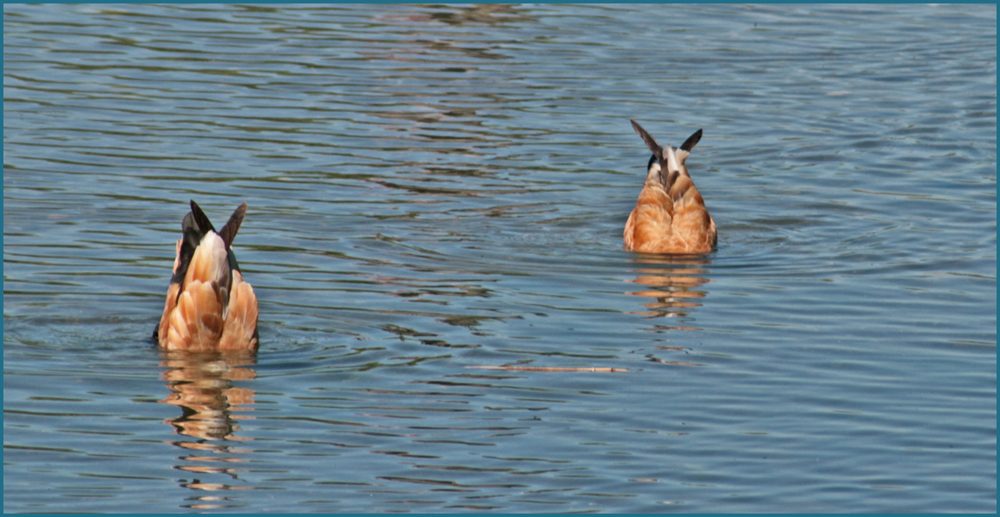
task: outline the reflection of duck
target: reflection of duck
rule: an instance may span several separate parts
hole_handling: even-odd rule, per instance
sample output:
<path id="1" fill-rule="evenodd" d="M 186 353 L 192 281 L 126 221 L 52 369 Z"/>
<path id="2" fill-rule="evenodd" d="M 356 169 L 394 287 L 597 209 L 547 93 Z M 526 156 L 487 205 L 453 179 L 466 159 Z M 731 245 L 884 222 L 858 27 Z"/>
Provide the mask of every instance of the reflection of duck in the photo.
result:
<path id="1" fill-rule="evenodd" d="M 167 421 L 181 434 L 202 439 L 238 439 L 233 434 L 238 428 L 234 421 L 242 418 L 231 413 L 253 403 L 255 392 L 249 389 L 231 386 L 233 380 L 253 380 L 256 376 L 255 370 L 245 367 L 254 365 L 255 359 L 252 353 L 232 353 L 224 355 L 217 353 L 196 353 L 178 351 L 165 353 L 161 366 L 168 368 L 163 375 L 168 382 L 167 386 L 173 393 L 161 402 L 181 407 L 184 411 L 181 416 Z"/>
<path id="2" fill-rule="evenodd" d="M 258 304 L 250 283 L 244 282 L 231 245 L 243 220 L 247 206 L 245 202 L 236 209 L 225 226 L 217 232 L 200 207 L 192 199 L 191 210 L 184 218 L 182 225 L 183 237 L 177 241 L 173 273 L 161 321 L 154 335 L 162 349 L 199 351 L 220 350 L 256 350 L 258 343 L 257 325 L 258 315 Z"/>
<path id="3" fill-rule="evenodd" d="M 435 21 L 454 26 L 462 26 L 480 24 L 484 24 L 492 26 L 508 25 L 516 22 L 529 21 L 534 19 L 521 8 L 505 4 L 481 3 L 465 7 L 452 5 L 442 6 L 432 6 L 429 12 L 425 9 L 409 14 L 380 14 L 376 19 L 381 24 L 393 24 L 401 21 L 410 22 L 426 22 Z"/>
<path id="4" fill-rule="evenodd" d="M 705 266 L 711 262 L 704 256 L 682 256 L 644 255 L 634 259 L 640 266 L 635 271 L 638 275 L 633 282 L 642 286 L 640 290 L 628 292 L 628 294 L 656 300 L 642 304 L 650 310 L 638 313 L 646 316 L 677 317 L 686 316 L 689 309 L 700 306 L 698 299 L 706 297 L 706 291 L 698 288 L 710 281 L 700 276 L 706 274 Z M 691 327 L 679 327 L 690 331 Z"/>
<path id="5" fill-rule="evenodd" d="M 688 173 L 685 162 L 691 151 L 703 135 L 700 129 L 688 138 L 676 151 L 668 145 L 662 148 L 638 123 L 632 120 L 633 127 L 654 154 L 649 160 L 647 176 L 636 205 L 628 218 L 624 232 L 625 250 L 650 253 L 708 253 L 716 246 L 717 234 L 715 224 L 705 206 L 704 201 Z"/>
<path id="6" fill-rule="evenodd" d="M 166 368 L 163 375 L 171 394 L 159 402 L 180 407 L 183 415 L 164 421 L 174 428 L 176 433 L 198 439 L 194 441 L 179 440 L 172 443 L 186 452 L 179 458 L 185 462 L 174 468 L 200 477 L 222 474 L 228 480 L 236 480 L 241 471 L 237 466 L 246 461 L 238 455 L 247 451 L 219 441 L 249 440 L 235 435 L 240 429 L 237 421 L 253 419 L 249 416 L 233 414 L 239 411 L 249 411 L 256 393 L 251 389 L 233 386 L 232 381 L 253 380 L 256 376 L 256 371 L 249 367 L 256 363 L 253 352 L 232 352 L 225 355 L 213 352 L 165 351 L 161 365 Z M 196 480 L 182 480 L 182 486 L 200 490 L 248 490 L 250 486 Z M 194 507 L 203 508 L 218 507 L 218 501 L 206 501 Z"/>

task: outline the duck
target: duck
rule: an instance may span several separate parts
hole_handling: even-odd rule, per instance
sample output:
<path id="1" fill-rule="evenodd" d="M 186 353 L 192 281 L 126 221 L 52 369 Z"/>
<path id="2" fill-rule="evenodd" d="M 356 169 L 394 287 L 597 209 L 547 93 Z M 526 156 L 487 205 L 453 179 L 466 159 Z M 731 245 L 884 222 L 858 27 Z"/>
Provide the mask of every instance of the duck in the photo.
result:
<path id="1" fill-rule="evenodd" d="M 160 349 L 171 351 L 213 352 L 256 351 L 258 347 L 258 302 L 251 285 L 244 280 L 231 245 L 245 217 L 247 202 L 240 204 L 223 227 L 217 231 L 197 203 L 191 199 L 190 209 L 182 221 L 183 236 L 177 241 L 172 275 L 161 320 L 153 334 Z"/>
<path id="2" fill-rule="evenodd" d="M 659 254 L 703 254 L 711 252 L 717 245 L 717 229 L 701 195 L 690 176 L 686 166 L 686 159 L 703 134 L 702 129 L 698 129 L 676 150 L 669 145 L 661 147 L 650 134 L 634 120 L 630 120 L 632 126 L 653 153 L 647 164 L 647 175 L 635 207 L 629 215 L 623 234 L 625 251 Z"/>

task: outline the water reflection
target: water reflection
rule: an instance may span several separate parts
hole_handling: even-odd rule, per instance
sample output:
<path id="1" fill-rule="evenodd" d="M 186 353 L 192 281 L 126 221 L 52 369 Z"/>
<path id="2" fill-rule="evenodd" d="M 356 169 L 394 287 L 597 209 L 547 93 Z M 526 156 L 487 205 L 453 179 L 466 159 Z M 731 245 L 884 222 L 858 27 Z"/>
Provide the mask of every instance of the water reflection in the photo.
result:
<path id="1" fill-rule="evenodd" d="M 252 411 L 255 394 L 253 390 L 233 385 L 233 381 L 247 381 L 255 379 L 257 374 L 252 367 L 257 361 L 254 353 L 195 353 L 179 351 L 164 352 L 160 365 L 165 368 L 163 376 L 171 393 L 159 402 L 181 407 L 182 415 L 164 421 L 174 428 L 174 433 L 198 439 L 197 441 L 177 440 L 171 443 L 184 451 L 178 459 L 183 462 L 173 468 L 199 476 L 212 475 L 226 475 L 227 483 L 201 481 L 201 477 L 181 481 L 181 486 L 197 490 L 247 490 L 253 487 L 231 484 L 242 470 L 236 466 L 247 461 L 240 456 L 251 451 L 234 447 L 230 442 L 250 439 L 238 436 L 239 420 L 248 420 L 254 417 L 239 412 Z M 200 496 L 190 508 L 207 508 L 224 506 L 224 498 L 210 497 L 204 500 Z"/>
<path id="2" fill-rule="evenodd" d="M 698 299 L 705 298 L 707 291 L 701 287 L 710 281 L 702 276 L 707 274 L 707 270 L 711 265 L 711 255 L 655 255 L 639 254 L 631 261 L 637 265 L 633 272 L 638 275 L 632 282 L 642 287 L 638 290 L 627 293 L 647 299 L 643 305 L 648 311 L 634 311 L 630 313 L 653 317 L 665 317 L 680 318 L 687 317 L 691 310 L 702 305 Z M 685 330 L 701 330 L 695 327 L 683 326 L 673 326 L 669 328 Z"/>
<path id="3" fill-rule="evenodd" d="M 404 20 L 410 22 L 425 22 L 434 21 L 454 26 L 478 25 L 483 24 L 493 26 L 497 26 L 534 19 L 534 17 L 529 15 L 528 11 L 515 6 L 498 4 L 478 4 L 468 7 L 451 7 L 444 9 L 436 8 L 432 11 L 427 13 L 411 13 L 404 15 L 381 15 L 376 17 L 376 21 L 389 24 L 397 20 Z"/>

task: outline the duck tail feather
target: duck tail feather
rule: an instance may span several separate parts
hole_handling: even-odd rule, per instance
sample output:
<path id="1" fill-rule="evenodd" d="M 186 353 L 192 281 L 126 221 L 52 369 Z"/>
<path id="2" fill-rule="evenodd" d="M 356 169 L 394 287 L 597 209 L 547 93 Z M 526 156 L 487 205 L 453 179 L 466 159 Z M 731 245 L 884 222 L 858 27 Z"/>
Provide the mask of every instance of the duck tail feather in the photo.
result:
<path id="1" fill-rule="evenodd" d="M 636 122 L 633 120 L 630 121 L 634 129 L 639 135 L 647 146 L 654 154 L 658 161 L 662 160 L 662 148 L 649 133 Z"/>
<path id="2" fill-rule="evenodd" d="M 695 133 L 690 136 L 680 147 L 680 149 L 686 151 L 690 152 L 694 147 L 701 139 L 703 133 L 702 129 L 698 129 Z"/>
<path id="3" fill-rule="evenodd" d="M 230 247 L 244 219 L 247 208 L 247 203 L 243 201 L 233 213 L 227 222 L 218 233 L 223 240 L 227 249 Z"/>
<path id="4" fill-rule="evenodd" d="M 196 225 L 199 229 L 202 235 L 203 235 L 209 231 L 215 231 L 214 227 L 206 215 L 194 200 L 190 200 L 191 214 Z M 185 221 L 187 221 L 187 217 L 185 217 Z"/>

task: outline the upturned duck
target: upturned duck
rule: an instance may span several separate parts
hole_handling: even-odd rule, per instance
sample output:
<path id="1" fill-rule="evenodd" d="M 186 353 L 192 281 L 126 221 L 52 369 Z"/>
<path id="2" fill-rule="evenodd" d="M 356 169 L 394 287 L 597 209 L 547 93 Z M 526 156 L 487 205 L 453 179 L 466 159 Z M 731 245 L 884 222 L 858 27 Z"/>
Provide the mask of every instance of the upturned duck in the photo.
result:
<path id="1" fill-rule="evenodd" d="M 167 350 L 208 351 L 252 351 L 258 348 L 258 302 L 250 284 L 244 281 L 231 245 L 244 218 L 247 206 L 245 202 L 236 209 L 226 224 L 217 232 L 200 207 L 192 200 L 190 204 L 191 210 L 184 218 L 182 223 L 183 237 L 177 241 L 173 272 L 161 321 L 154 334 L 160 348 Z"/>
<path id="2" fill-rule="evenodd" d="M 704 201 L 689 174 L 685 162 L 694 146 L 700 141 L 702 134 L 701 128 L 693 134 L 676 150 L 669 146 L 662 147 L 635 121 L 631 120 L 632 126 L 653 153 L 647 165 L 647 175 L 635 207 L 628 218 L 624 231 L 624 248 L 628 251 L 668 254 L 698 254 L 711 252 L 717 242 L 717 232 L 715 224 L 706 207 Z"/>

